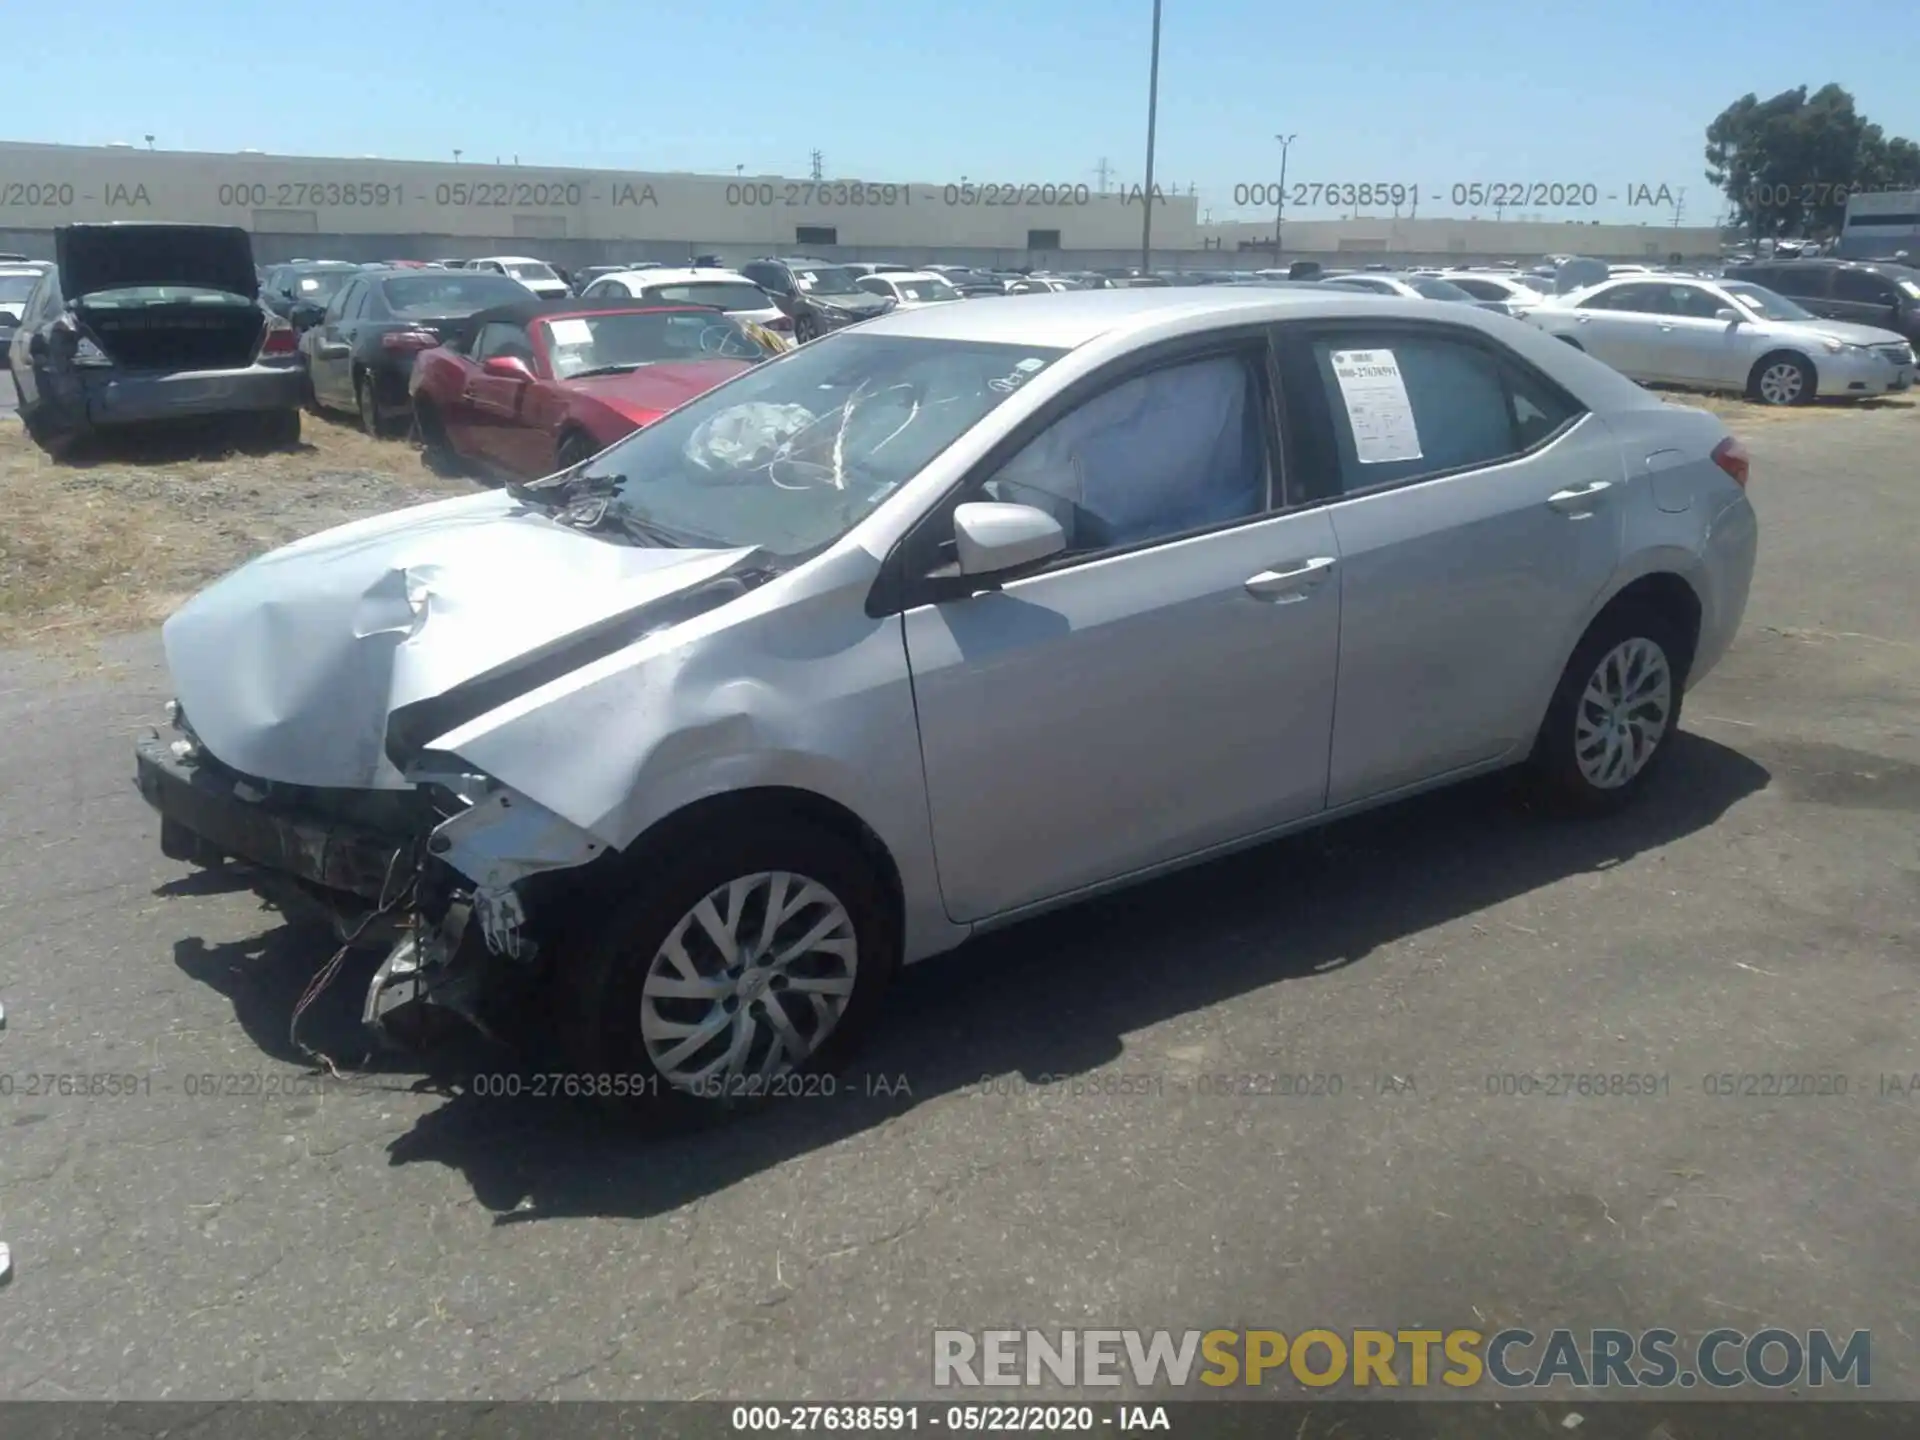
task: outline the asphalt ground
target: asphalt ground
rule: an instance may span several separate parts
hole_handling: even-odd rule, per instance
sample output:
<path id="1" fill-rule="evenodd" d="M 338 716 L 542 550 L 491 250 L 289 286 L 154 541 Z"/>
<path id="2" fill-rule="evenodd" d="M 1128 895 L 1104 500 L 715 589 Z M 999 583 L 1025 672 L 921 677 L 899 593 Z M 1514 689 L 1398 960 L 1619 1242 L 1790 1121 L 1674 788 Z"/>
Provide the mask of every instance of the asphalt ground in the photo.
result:
<path id="1" fill-rule="evenodd" d="M 0 1395 L 16 1399 L 929 1397 L 935 1328 L 1473 1327 L 1871 1330 L 1876 1398 L 1920 1398 L 1916 987 L 1920 987 L 1920 629 L 1914 563 L 1920 504 L 1913 411 L 1813 412 L 1751 429 L 1763 551 L 1743 634 L 1721 668 L 1695 691 L 1662 788 L 1625 816 L 1582 825 L 1530 816 L 1497 781 L 1425 798 L 1041 920 L 914 969 L 902 979 L 875 1045 L 834 1097 L 793 1100 L 718 1132 L 657 1142 L 619 1136 L 566 1101 L 479 1099 L 405 1066 L 318 1084 L 288 1040 L 290 1010 L 332 946 L 159 854 L 156 821 L 131 787 L 129 741 L 168 695 L 151 634 L 113 642 L 89 660 L 0 654 L 0 1188 L 0 1230 L 15 1270 L 0 1296 Z M 1504 1076 L 1658 1076 L 1658 1093 L 1550 1096 Z M 315 1039 L 346 1044 L 367 975 L 357 966 L 311 1012 Z M 1707 1093 L 1719 1075 L 1844 1077 L 1802 1097 Z M 35 1076 L 135 1076 L 131 1094 L 85 1094 Z"/>

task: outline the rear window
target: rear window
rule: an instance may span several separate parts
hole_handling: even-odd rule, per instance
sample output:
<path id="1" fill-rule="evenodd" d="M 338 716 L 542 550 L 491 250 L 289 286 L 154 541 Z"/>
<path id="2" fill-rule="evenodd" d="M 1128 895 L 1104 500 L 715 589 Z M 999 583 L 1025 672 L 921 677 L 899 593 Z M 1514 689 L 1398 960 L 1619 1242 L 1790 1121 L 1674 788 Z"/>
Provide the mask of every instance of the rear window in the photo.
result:
<path id="1" fill-rule="evenodd" d="M 441 274 L 411 276 L 385 281 L 382 288 L 389 305 L 397 311 L 420 313 L 447 311 L 470 312 L 494 306 L 529 301 L 530 297 L 522 285 L 505 277 L 481 272 L 448 272 Z"/>
<path id="2" fill-rule="evenodd" d="M 551 280 L 559 278 L 547 264 L 535 262 L 511 262 L 504 265 L 507 274 L 518 280 Z"/>
<path id="3" fill-rule="evenodd" d="M 0 275 L 0 303 L 9 302 L 25 302 L 38 280 L 37 275 Z"/>
<path id="4" fill-rule="evenodd" d="M 643 298 L 657 303 L 692 304 L 715 307 L 727 311 L 757 311 L 772 308 L 772 303 L 766 294 L 757 287 L 745 282 L 691 282 L 647 287 Z"/>
<path id="5" fill-rule="evenodd" d="M 293 288 L 300 299 L 323 303 L 337 293 L 358 271 L 343 269 L 309 273 L 298 275 Z"/>

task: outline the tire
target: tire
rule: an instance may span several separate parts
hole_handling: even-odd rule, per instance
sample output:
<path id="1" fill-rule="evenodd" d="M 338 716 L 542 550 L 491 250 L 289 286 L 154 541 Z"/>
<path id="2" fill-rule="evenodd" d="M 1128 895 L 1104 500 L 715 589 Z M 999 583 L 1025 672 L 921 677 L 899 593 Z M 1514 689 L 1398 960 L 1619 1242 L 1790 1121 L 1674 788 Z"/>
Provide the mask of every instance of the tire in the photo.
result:
<path id="1" fill-rule="evenodd" d="M 368 436 L 378 439 L 391 438 L 391 429 L 380 414 L 376 402 L 378 380 L 366 371 L 357 371 L 354 376 L 354 391 L 356 410 L 361 428 Z"/>
<path id="2" fill-rule="evenodd" d="M 241 417 L 239 423 L 240 432 L 239 447 L 250 453 L 266 453 L 294 448 L 299 444 L 301 429 L 301 412 L 296 409 L 263 412 Z"/>
<path id="3" fill-rule="evenodd" d="M 308 370 L 303 372 L 301 384 L 301 399 L 303 407 L 310 413 L 320 414 L 322 409 L 312 382 L 311 372 Z"/>
<path id="4" fill-rule="evenodd" d="M 782 1094 L 834 1094 L 835 1077 L 873 1021 L 899 962 L 900 936 L 894 907 L 870 859 L 834 831 L 798 818 L 765 819 L 730 810 L 726 818 L 662 851 L 639 887 L 609 890 L 610 906 L 560 946 L 561 1044 L 580 1087 L 626 1120 L 677 1127 L 718 1121 Z M 808 882 L 835 905 L 853 944 L 803 953 L 785 967 L 754 962 L 761 918 L 781 882 L 789 905 Z M 764 1007 L 777 1008 L 801 1039 L 816 1041 L 800 1061 L 778 1072 L 773 1088 L 754 1078 L 777 1033 Z M 738 976 L 732 996 L 661 996 L 658 981 L 689 983 L 662 949 L 671 938 L 709 986 Z M 726 1058 L 744 1026 L 733 1016 L 756 1016 L 743 1066 L 732 1080 L 717 1071 L 708 1093 L 695 1093 L 684 1082 L 701 1068 Z M 736 920 L 748 950 L 724 958 L 693 912 L 711 899 L 718 921 Z M 828 904 L 814 903 L 797 912 L 779 930 L 774 955 L 835 917 Z M 683 1058 L 672 1052 L 692 1038 L 672 1025 L 720 1025 Z M 843 996 L 816 989 L 804 1007 L 792 998 L 803 981 L 818 985 L 851 983 Z M 814 1029 L 821 1006 L 844 1006 L 823 1033 Z M 759 877 L 733 910 L 729 888 L 746 877 Z"/>
<path id="5" fill-rule="evenodd" d="M 603 448 L 582 432 L 570 431 L 562 437 L 556 449 L 556 470 L 564 470 L 590 459 Z"/>
<path id="6" fill-rule="evenodd" d="M 1750 398 L 1770 406 L 1808 405 L 1815 398 L 1817 379 L 1813 366 L 1804 357 L 1786 352 L 1774 352 L 1758 361 L 1750 375 L 1747 392 Z"/>
<path id="7" fill-rule="evenodd" d="M 794 326 L 795 344 L 804 344 L 818 337 L 821 333 L 820 325 L 817 317 L 809 311 L 804 311 L 795 319 Z"/>
<path id="8" fill-rule="evenodd" d="M 1630 605 L 1604 612 L 1589 629 L 1569 659 L 1537 737 L 1528 765 L 1539 792 L 1553 807 L 1574 813 L 1607 813 L 1624 807 L 1642 792 L 1669 752 L 1681 718 L 1690 648 L 1682 630 L 1652 606 Z M 1619 692 L 1621 681 L 1643 701 L 1622 714 L 1621 729 L 1611 725 L 1602 695 Z"/>

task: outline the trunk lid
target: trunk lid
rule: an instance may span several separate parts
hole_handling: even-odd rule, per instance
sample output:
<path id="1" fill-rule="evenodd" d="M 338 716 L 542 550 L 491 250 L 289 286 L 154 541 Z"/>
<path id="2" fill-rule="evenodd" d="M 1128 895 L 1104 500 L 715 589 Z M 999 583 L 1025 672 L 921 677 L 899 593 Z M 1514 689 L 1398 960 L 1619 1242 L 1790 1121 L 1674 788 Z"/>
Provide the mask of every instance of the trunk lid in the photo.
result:
<path id="1" fill-rule="evenodd" d="M 257 301 L 259 288 L 248 232 L 238 227 L 178 224 L 121 223 L 69 225 L 55 229 L 55 247 L 63 294 L 74 299 L 112 289 L 179 286 L 219 290 Z"/>

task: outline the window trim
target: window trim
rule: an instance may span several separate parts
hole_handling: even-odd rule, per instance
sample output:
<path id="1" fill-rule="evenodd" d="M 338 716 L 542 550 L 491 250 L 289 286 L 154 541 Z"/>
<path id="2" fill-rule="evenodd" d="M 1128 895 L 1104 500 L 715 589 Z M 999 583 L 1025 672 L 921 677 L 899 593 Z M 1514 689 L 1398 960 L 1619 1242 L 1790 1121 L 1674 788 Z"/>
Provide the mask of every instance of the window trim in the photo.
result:
<path id="1" fill-rule="evenodd" d="M 1898 287 L 1894 282 L 1871 270 L 1851 267 L 1837 267 L 1832 273 L 1826 298 L 1838 303 L 1890 307 L 1897 307 L 1902 296 Z M 1841 280 L 1849 276 L 1858 277 L 1861 282 L 1881 286 L 1881 293 L 1874 298 L 1843 296 L 1840 292 Z"/>
<path id="2" fill-rule="evenodd" d="M 1287 495 L 1289 456 L 1284 448 L 1277 374 L 1273 359 L 1270 324 L 1260 322 L 1164 341 L 1130 353 L 1077 380 L 1010 431 L 933 502 L 889 550 L 869 591 L 865 612 L 876 619 L 1003 588 L 1005 584 L 1043 574 L 1054 574 L 1278 518 L 1293 508 L 1275 502 Z M 1011 573 L 1001 580 L 911 573 L 908 558 L 927 549 L 929 532 L 944 532 L 933 546 L 952 544 L 952 514 L 967 493 L 983 485 L 1057 420 L 1124 384 L 1160 370 L 1227 355 L 1243 358 L 1261 391 L 1260 420 L 1267 472 L 1265 505 L 1254 514 L 1118 546 L 1055 556 L 1040 565 Z"/>
<path id="3" fill-rule="evenodd" d="M 1314 427 L 1331 427 L 1320 437 L 1331 444 L 1336 461 L 1339 455 L 1338 424 L 1331 396 L 1325 394 L 1312 346 L 1324 335 L 1401 336 L 1463 345 L 1485 354 L 1499 372 L 1512 371 L 1572 408 L 1572 415 L 1534 443 L 1494 459 L 1441 469 L 1322 496 L 1303 496 L 1290 510 L 1321 508 L 1515 463 L 1538 455 L 1595 412 L 1552 377 L 1526 359 L 1473 330 L 1427 321 L 1384 317 L 1379 320 L 1317 318 L 1277 322 L 1273 349 L 1277 358 L 1303 362 L 1316 381 L 1318 404 L 1296 404 L 1299 421 L 1289 427 L 1290 436 L 1301 437 Z M 1288 402 L 1295 399 L 1283 384 L 1289 365 L 1280 363 L 1281 393 Z M 1518 419 L 1509 413 L 1509 430 L 1517 440 Z M 1503 389 L 1511 396 L 1511 387 L 1502 373 Z"/>

